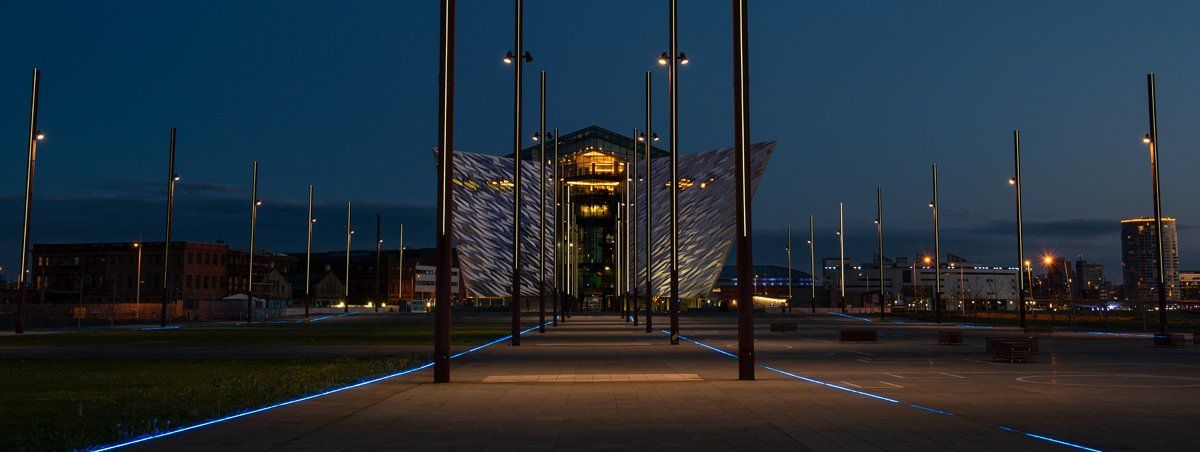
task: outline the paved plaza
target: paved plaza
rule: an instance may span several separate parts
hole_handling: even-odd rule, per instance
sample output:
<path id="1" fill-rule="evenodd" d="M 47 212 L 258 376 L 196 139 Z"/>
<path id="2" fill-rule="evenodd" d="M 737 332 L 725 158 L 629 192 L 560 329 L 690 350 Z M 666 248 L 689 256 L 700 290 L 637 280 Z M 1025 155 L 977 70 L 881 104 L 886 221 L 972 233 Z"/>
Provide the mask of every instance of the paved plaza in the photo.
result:
<path id="1" fill-rule="evenodd" d="M 653 333 L 609 315 L 576 315 L 559 327 L 526 334 L 518 348 L 501 343 L 454 360 L 451 384 L 432 384 L 429 369 L 135 445 L 141 449 L 334 450 L 407 449 L 561 449 L 796 450 L 1063 449 L 1075 446 L 1106 450 L 1138 449 L 1188 450 L 1200 443 L 1200 430 L 1193 427 L 1200 409 L 1200 349 L 1193 346 L 1173 349 L 1153 348 L 1149 338 L 1081 333 L 1043 334 L 1033 364 L 994 363 L 984 349 L 985 337 L 1018 336 L 1017 330 L 887 323 L 823 314 L 760 314 L 757 318 L 758 380 L 738 381 L 736 360 L 725 354 L 737 350 L 733 314 L 691 314 L 681 317 L 684 341 L 673 347 L 660 330 L 667 318 L 658 315 Z M 877 328 L 879 343 L 838 343 L 838 328 Z M 937 345 L 937 330 L 964 330 L 965 345 Z M 769 322 L 798 322 L 798 332 L 768 332 Z"/>

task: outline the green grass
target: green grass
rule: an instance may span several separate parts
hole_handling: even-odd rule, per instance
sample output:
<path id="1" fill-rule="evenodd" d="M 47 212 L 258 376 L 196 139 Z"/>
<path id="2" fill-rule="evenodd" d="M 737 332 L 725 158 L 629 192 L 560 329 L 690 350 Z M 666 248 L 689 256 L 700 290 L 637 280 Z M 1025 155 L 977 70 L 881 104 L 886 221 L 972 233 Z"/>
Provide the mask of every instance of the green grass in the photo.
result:
<path id="1" fill-rule="evenodd" d="M 0 450 L 67 450 L 107 444 L 223 416 L 379 376 L 424 362 L 425 357 L 406 356 L 402 357 L 350 357 L 315 359 L 142 359 L 10 360 L 0 361 L 0 380 L 4 383 L 0 395 Z"/>
<path id="2" fill-rule="evenodd" d="M 258 324 L 235 326 L 200 326 L 166 330 L 136 331 L 127 329 L 115 330 L 94 330 L 77 332 L 0 337 L 0 346 L 171 346 L 178 347 L 201 346 L 343 346 L 366 345 L 376 346 L 399 345 L 432 345 L 434 332 L 430 324 L 391 322 L 318 322 L 314 323 Z M 451 343 L 457 345 L 478 344 L 506 334 L 512 329 L 509 325 L 498 323 L 455 323 L 451 333 Z"/>
<path id="3" fill-rule="evenodd" d="M 1069 329 L 1122 332 L 1156 332 L 1158 327 L 1158 315 L 1156 311 L 1055 311 L 1052 315 L 1050 311 L 1040 310 L 1036 311 L 1030 310 L 1025 317 L 1029 326 L 1055 326 Z M 965 315 L 960 311 L 944 311 L 941 315 L 942 321 L 948 323 L 970 323 L 1000 326 L 1019 326 L 1018 314 L 1014 311 L 966 311 Z M 1168 311 L 1168 329 L 1174 332 L 1200 332 L 1200 314 L 1189 311 Z M 927 321 L 932 321 L 935 317 L 932 311 L 895 311 L 893 315 Z"/>

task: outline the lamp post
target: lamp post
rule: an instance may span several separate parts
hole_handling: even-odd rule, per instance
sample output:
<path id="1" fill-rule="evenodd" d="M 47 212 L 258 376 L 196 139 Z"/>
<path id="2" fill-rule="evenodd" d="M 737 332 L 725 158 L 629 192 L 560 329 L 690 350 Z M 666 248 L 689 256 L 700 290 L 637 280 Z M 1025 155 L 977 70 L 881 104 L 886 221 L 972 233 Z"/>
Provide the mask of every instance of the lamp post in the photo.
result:
<path id="1" fill-rule="evenodd" d="M 546 132 L 545 128 L 546 108 L 546 73 L 543 69 L 540 73 L 540 92 L 539 149 L 540 153 L 538 162 L 540 171 L 538 180 L 540 185 L 539 192 L 539 210 L 540 214 L 539 225 L 539 269 L 538 292 L 539 316 L 538 333 L 545 333 L 545 251 L 545 217 L 546 189 L 545 152 Z"/>
<path id="2" fill-rule="evenodd" d="M 810 236 L 808 240 L 808 244 L 810 249 L 810 312 L 815 314 L 815 301 L 817 277 L 815 271 L 815 244 L 814 221 L 813 216 L 811 213 L 809 216 Z"/>
<path id="3" fill-rule="evenodd" d="M 380 295 L 381 292 L 380 287 L 381 281 L 380 277 L 382 272 L 381 266 L 382 248 L 383 240 L 381 236 L 381 215 L 377 213 L 376 229 L 377 233 L 376 238 L 376 256 L 374 272 L 374 281 L 372 293 L 373 299 L 371 303 L 376 313 L 379 313 Z"/>
<path id="4" fill-rule="evenodd" d="M 307 231 L 305 261 L 305 291 L 304 314 L 305 318 L 309 317 L 309 310 L 311 294 L 311 262 L 312 240 L 313 228 L 316 220 L 313 214 L 313 209 L 314 187 L 310 184 L 308 191 L 307 218 Z"/>
<path id="5" fill-rule="evenodd" d="M 839 224 L 837 232 L 839 243 L 839 264 L 838 262 L 840 294 L 839 303 L 841 312 L 846 313 L 845 298 L 845 261 L 846 263 L 844 243 L 845 244 L 844 235 L 844 203 L 839 202 L 838 220 Z"/>
<path id="6" fill-rule="evenodd" d="M 639 293 L 640 260 L 637 246 L 638 236 L 639 207 L 637 197 L 637 188 L 640 181 L 637 168 L 638 160 L 637 152 L 639 139 L 638 127 L 633 128 L 632 155 L 626 165 L 631 169 L 628 181 L 628 188 L 630 193 L 629 202 L 632 208 L 630 217 L 631 221 L 630 236 L 631 254 L 633 261 L 631 276 L 632 298 L 630 310 L 634 327 L 639 326 L 639 311 L 638 307 Z M 643 143 L 643 151 L 648 152 L 649 147 Z"/>
<path id="7" fill-rule="evenodd" d="M 451 235 L 453 195 L 452 187 L 453 169 L 454 83 L 455 21 L 456 5 L 455 0 L 441 0 L 440 17 L 440 27 L 438 127 L 438 168 L 436 206 L 437 213 L 436 228 L 436 241 L 437 269 L 435 275 L 436 302 L 435 307 L 434 375 L 434 383 L 447 383 L 450 378 L 450 332 L 452 239 Z"/>
<path id="8" fill-rule="evenodd" d="M 783 309 L 785 312 L 790 310 L 790 306 L 793 295 L 792 290 L 792 268 L 791 249 L 792 251 L 791 242 L 791 226 L 789 223 L 787 226 L 786 255 L 787 265 L 787 283 L 788 285 L 787 300 L 784 305 Z"/>
<path id="9" fill-rule="evenodd" d="M 143 247 L 140 242 L 136 242 L 132 245 L 137 251 L 136 273 L 135 302 L 135 319 L 140 318 L 140 306 L 142 283 L 142 263 Z"/>
<path id="10" fill-rule="evenodd" d="M 670 296 L 668 308 L 670 316 L 670 345 L 679 345 L 679 321 L 678 317 L 680 308 L 678 272 L 679 263 L 678 252 L 678 172 L 678 66 L 682 64 L 686 65 L 688 61 L 685 55 L 678 50 L 677 39 L 678 24 L 677 15 L 677 0 L 669 0 L 669 50 L 660 57 L 659 63 L 668 66 L 668 78 L 670 130 L 670 179 L 668 186 L 670 193 L 671 218 L 670 225 L 671 236 L 670 253 L 670 280 L 669 284 Z"/>
<path id="11" fill-rule="evenodd" d="M 258 162 L 254 160 L 252 175 L 252 191 L 250 231 L 247 288 L 247 316 L 246 321 L 249 323 L 253 322 L 254 296 L 254 265 L 257 211 L 262 202 L 257 197 L 258 187 Z"/>
<path id="12" fill-rule="evenodd" d="M 400 225 L 399 245 L 398 252 L 399 250 L 398 281 L 398 285 L 397 300 L 402 302 L 404 299 L 403 295 L 404 269 L 404 254 L 405 250 L 404 239 L 404 224 Z"/>
<path id="13" fill-rule="evenodd" d="M 555 207 L 552 220 L 555 227 L 554 237 L 556 245 L 556 253 L 554 261 L 555 265 L 554 271 L 555 291 L 555 295 L 552 300 L 552 326 L 557 327 L 560 320 L 560 300 L 563 294 L 561 285 L 560 260 L 562 253 L 557 251 L 561 243 L 560 233 L 562 228 L 559 222 L 560 214 L 562 210 L 559 201 L 560 187 L 566 186 L 560 182 L 558 155 L 558 147 L 559 141 L 558 130 L 556 127 L 553 132 L 553 156 L 551 185 L 553 190 L 553 198 L 552 202 Z"/>
<path id="14" fill-rule="evenodd" d="M 880 299 L 880 319 L 885 319 L 886 293 L 884 282 L 885 278 L 884 261 L 883 217 L 882 200 L 882 187 L 876 187 L 877 197 L 877 216 L 875 221 L 877 232 L 878 250 L 879 282 L 878 280 Z"/>
<path id="15" fill-rule="evenodd" d="M 652 332 L 652 313 L 654 293 L 652 282 L 653 265 L 652 260 L 652 250 L 653 246 L 652 233 L 653 228 L 652 203 L 652 173 L 651 158 L 652 142 L 658 139 L 657 134 L 653 133 L 652 122 L 652 93 L 651 74 L 648 70 L 645 75 L 645 116 L 646 130 L 640 138 L 644 144 L 645 161 L 646 217 L 647 221 L 646 234 L 646 262 L 647 272 L 646 276 L 645 329 L 647 333 Z"/>
<path id="16" fill-rule="evenodd" d="M 167 324 L 167 304 L 170 294 L 169 264 L 170 258 L 171 234 L 173 223 L 173 202 L 175 194 L 175 185 L 181 179 L 175 170 L 175 157 L 176 127 L 170 127 L 168 180 L 167 181 L 167 196 L 164 245 L 163 255 L 162 296 L 160 307 L 160 326 L 164 328 Z"/>
<path id="17" fill-rule="evenodd" d="M 352 236 L 355 232 L 352 228 L 351 224 L 352 216 L 352 202 L 348 200 L 346 215 L 346 233 L 345 237 L 346 241 L 345 248 L 344 276 L 345 278 L 344 291 L 343 312 L 348 314 L 349 297 L 350 293 L 350 265 L 351 243 Z"/>
<path id="18" fill-rule="evenodd" d="M 24 311 L 28 296 L 29 275 L 27 275 L 29 246 L 31 231 L 31 211 L 37 149 L 38 141 L 44 139 L 43 133 L 39 130 L 37 125 L 38 115 L 40 76 L 40 71 L 34 67 L 32 74 L 31 100 L 26 179 L 21 253 L 18 274 L 19 300 L 16 315 L 14 333 L 19 334 L 24 334 Z"/>
<path id="19" fill-rule="evenodd" d="M 636 200 L 635 191 L 636 185 L 634 178 L 636 173 L 637 149 L 637 129 L 635 128 L 631 139 L 632 147 L 632 157 L 625 162 L 625 201 L 624 206 L 626 222 L 626 226 L 623 237 L 624 241 L 625 258 L 623 262 L 626 266 L 624 285 L 626 290 L 625 312 L 624 317 L 628 320 L 630 313 L 636 313 L 636 309 L 631 309 L 636 301 L 637 256 L 636 243 Z"/>
<path id="20" fill-rule="evenodd" d="M 1014 177 L 1008 181 L 1015 189 L 1015 196 L 1017 236 L 1018 278 L 1018 308 L 1019 324 L 1022 329 L 1027 327 L 1026 318 L 1025 286 L 1021 273 L 1027 265 L 1023 248 L 1023 217 L 1021 183 L 1021 160 L 1020 135 L 1018 130 L 1013 130 L 1014 158 Z"/>
<path id="21" fill-rule="evenodd" d="M 733 81 L 734 89 L 733 104 L 735 193 L 737 268 L 737 297 L 742 303 L 737 312 L 739 380 L 751 380 L 755 379 L 755 366 L 752 282 L 749 278 L 753 275 L 751 212 L 751 180 L 750 137 L 748 34 L 748 14 L 746 0 L 733 0 Z"/>
<path id="22" fill-rule="evenodd" d="M 1166 264 L 1164 260 L 1163 217 L 1161 212 L 1160 179 L 1159 171 L 1160 163 L 1157 133 L 1156 98 L 1155 75 L 1151 72 L 1147 77 L 1149 125 L 1149 133 L 1142 139 L 1149 147 L 1151 173 L 1153 189 L 1152 194 L 1153 208 L 1155 220 L 1156 254 L 1157 259 L 1156 278 L 1156 293 L 1158 301 L 1159 334 L 1166 335 L 1168 330 L 1166 308 L 1167 291 L 1166 284 Z"/>
<path id="23" fill-rule="evenodd" d="M 933 164 L 931 169 L 932 185 L 932 200 L 930 203 L 933 221 L 934 237 L 934 254 L 933 258 L 934 278 L 934 293 L 932 299 L 932 306 L 934 311 L 935 323 L 941 323 L 941 308 L 940 304 L 941 292 L 940 251 L 940 234 L 939 211 L 939 204 L 937 180 L 937 165 Z"/>
<path id="24" fill-rule="evenodd" d="M 511 346 L 520 346 L 521 306 L 521 256 L 520 235 L 521 167 L 523 80 L 523 64 L 532 60 L 531 54 L 523 49 L 523 0 L 515 0 L 515 6 L 514 51 L 507 54 L 504 59 L 505 63 L 514 64 L 514 125 L 513 160 L 514 164 L 513 213 L 513 267 L 511 297 Z"/>

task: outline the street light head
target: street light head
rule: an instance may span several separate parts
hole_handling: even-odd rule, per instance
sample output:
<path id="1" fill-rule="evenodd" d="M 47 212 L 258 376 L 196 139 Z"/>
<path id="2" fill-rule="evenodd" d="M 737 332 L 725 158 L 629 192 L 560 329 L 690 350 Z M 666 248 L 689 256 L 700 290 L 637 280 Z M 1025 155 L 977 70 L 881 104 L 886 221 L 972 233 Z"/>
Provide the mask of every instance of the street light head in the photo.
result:
<path id="1" fill-rule="evenodd" d="M 679 58 L 679 63 L 682 65 L 687 65 L 689 61 L 685 53 L 681 52 L 680 51 Z"/>
<path id="2" fill-rule="evenodd" d="M 641 142 L 645 142 L 646 140 L 646 134 L 643 132 L 638 134 L 637 140 Z"/>
<path id="3" fill-rule="evenodd" d="M 35 139 L 39 141 L 41 141 L 45 139 L 45 133 L 39 130 L 35 134 Z"/>
<path id="4" fill-rule="evenodd" d="M 312 223 L 316 223 L 317 222 L 317 218 L 312 218 L 311 221 Z"/>
<path id="5" fill-rule="evenodd" d="M 131 245 L 135 248 L 139 248 L 141 246 L 140 243 L 136 242 L 135 242 Z"/>
<path id="6" fill-rule="evenodd" d="M 1010 177 L 1009 181 L 1007 182 L 1011 185 L 1015 185 L 1016 183 L 1016 178 L 1014 177 Z"/>
<path id="7" fill-rule="evenodd" d="M 262 205 L 262 201 L 260 200 L 255 200 L 255 206 L 260 206 Z"/>
<path id="8" fill-rule="evenodd" d="M 1043 258 L 1043 260 L 1044 264 L 1048 265 L 1052 264 L 1054 259 L 1053 258 L 1053 257 L 1048 255 Z"/>
<path id="9" fill-rule="evenodd" d="M 668 63 L 669 55 L 665 52 L 663 52 L 660 56 L 658 60 L 659 65 L 663 65 L 664 66 Z"/>
<path id="10" fill-rule="evenodd" d="M 1029 260 L 1025 260 L 1024 263 L 1025 266 L 1027 267 L 1031 267 L 1031 262 Z"/>
<path id="11" fill-rule="evenodd" d="M 533 61 L 533 58 L 530 52 L 526 51 L 523 55 L 523 60 L 524 58 L 525 62 L 529 62 Z"/>
<path id="12" fill-rule="evenodd" d="M 1146 134 L 1143 138 L 1143 143 L 1149 144 L 1151 142 L 1151 138 L 1150 134 Z"/>
<path id="13" fill-rule="evenodd" d="M 508 51 L 504 57 L 503 62 L 507 64 L 512 64 L 515 59 L 515 57 L 512 51 Z"/>
<path id="14" fill-rule="evenodd" d="M 534 141 L 539 141 L 540 139 L 539 134 L 535 133 L 530 138 Z"/>
<path id="15" fill-rule="evenodd" d="M 879 224 L 879 219 L 875 218 L 877 219 L 874 219 L 874 223 L 877 224 Z"/>
<path id="16" fill-rule="evenodd" d="M 929 202 L 928 206 L 931 208 L 935 207 L 934 206 L 934 202 L 930 201 L 932 202 Z"/>
<path id="17" fill-rule="evenodd" d="M 179 181 L 181 180 L 181 176 L 179 174 L 175 174 L 173 177 L 173 181 Z"/>
<path id="18" fill-rule="evenodd" d="M 660 138 L 658 134 L 657 133 L 653 133 L 652 136 L 652 141 L 658 141 Z"/>

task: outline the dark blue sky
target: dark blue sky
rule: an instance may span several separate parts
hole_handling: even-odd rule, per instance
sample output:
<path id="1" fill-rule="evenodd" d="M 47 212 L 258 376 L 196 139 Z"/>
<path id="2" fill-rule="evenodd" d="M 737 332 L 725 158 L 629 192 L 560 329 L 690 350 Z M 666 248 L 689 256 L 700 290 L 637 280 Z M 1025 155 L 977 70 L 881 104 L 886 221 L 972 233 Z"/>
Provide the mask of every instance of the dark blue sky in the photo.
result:
<path id="1" fill-rule="evenodd" d="M 1164 211 L 1179 218 L 1183 268 L 1200 267 L 1200 244 L 1192 238 L 1200 219 L 1189 207 L 1196 202 L 1200 104 L 1200 62 L 1195 49 L 1200 3 L 1087 1 L 1042 2 L 816 2 L 758 1 L 751 4 L 752 139 L 780 141 L 755 201 L 756 261 L 782 263 L 782 231 L 788 222 L 803 231 L 809 212 L 817 214 L 819 255 L 834 256 L 837 201 L 846 201 L 850 256 L 869 260 L 873 247 L 874 185 L 884 185 L 889 255 L 911 255 L 931 248 L 928 165 L 937 161 L 941 169 L 944 250 L 993 265 L 1013 262 L 1010 130 L 1023 130 L 1028 253 L 1047 251 L 1104 262 L 1110 276 L 1119 276 L 1119 218 L 1150 213 L 1147 153 L 1139 138 L 1146 130 L 1145 72 L 1159 73 Z M 41 126 L 48 134 L 38 165 L 34 242 L 160 240 L 168 126 L 179 126 L 178 238 L 246 244 L 250 162 L 261 160 L 261 243 L 273 251 L 302 249 L 306 184 L 316 183 L 322 218 L 316 233 L 319 248 L 340 247 L 340 205 L 356 200 L 357 229 L 371 233 L 374 213 L 381 212 L 390 235 L 405 221 L 410 246 L 431 245 L 437 72 L 438 2 L 67 2 L 43 0 L 0 5 L 0 150 L 0 266 L 13 267 L 18 256 L 30 68 L 43 69 Z M 527 45 L 536 60 L 528 66 L 526 124 L 536 119 L 536 71 L 550 73 L 550 124 L 567 131 L 593 124 L 623 132 L 641 123 L 642 71 L 655 70 L 657 124 L 667 124 L 665 77 L 654 59 L 666 46 L 666 1 L 526 1 Z M 459 1 L 457 148 L 500 155 L 511 151 L 511 70 L 498 60 L 511 46 L 511 1 Z M 680 3 L 680 45 L 692 61 L 681 73 L 680 147 L 685 153 L 724 147 L 732 142 L 729 2 L 693 0 Z"/>

